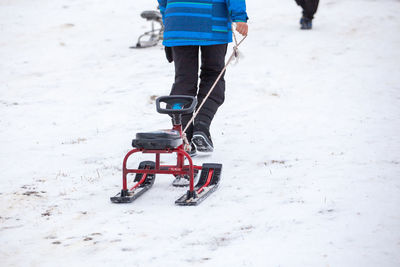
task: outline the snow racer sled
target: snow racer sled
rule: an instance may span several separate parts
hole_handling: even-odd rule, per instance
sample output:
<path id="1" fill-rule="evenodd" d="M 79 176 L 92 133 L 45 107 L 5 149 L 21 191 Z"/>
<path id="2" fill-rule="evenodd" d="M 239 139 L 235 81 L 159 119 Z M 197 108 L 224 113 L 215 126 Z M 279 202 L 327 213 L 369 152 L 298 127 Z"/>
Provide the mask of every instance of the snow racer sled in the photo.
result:
<path id="1" fill-rule="evenodd" d="M 143 34 L 139 36 L 136 46 L 132 46 L 129 48 L 144 48 L 151 47 L 157 45 L 160 40 L 162 40 L 163 33 L 164 29 L 162 20 L 162 16 L 160 12 L 158 11 L 150 10 L 152 11 L 143 11 L 140 16 L 148 21 L 151 21 L 151 30 L 146 32 Z M 159 24 L 159 28 L 155 29 L 155 23 Z"/>
<path id="2" fill-rule="evenodd" d="M 122 188 L 121 192 L 115 196 L 110 198 L 113 203 L 128 203 L 132 202 L 153 186 L 157 174 L 170 174 L 189 178 L 189 190 L 181 197 L 175 201 L 175 205 L 190 206 L 197 205 L 217 189 L 221 178 L 222 164 L 206 163 L 201 166 L 194 165 L 191 157 L 185 149 L 185 143 L 182 131 L 181 118 L 183 114 L 192 114 L 197 104 L 197 99 L 191 96 L 174 95 L 172 96 L 163 96 L 156 99 L 157 112 L 172 116 L 173 126 L 172 130 L 163 130 L 151 132 L 137 133 L 135 139 L 131 142 L 134 149 L 128 152 L 123 161 Z M 143 153 L 155 154 L 155 161 L 142 161 L 137 169 L 131 169 L 127 168 L 127 162 L 130 156 L 138 152 Z M 177 157 L 176 165 L 160 165 L 160 154 L 170 154 L 175 153 Z M 128 188 L 128 174 L 135 174 L 132 185 Z M 196 173 L 201 173 L 196 185 L 194 185 L 194 177 Z M 186 160 L 188 164 L 184 164 Z"/>

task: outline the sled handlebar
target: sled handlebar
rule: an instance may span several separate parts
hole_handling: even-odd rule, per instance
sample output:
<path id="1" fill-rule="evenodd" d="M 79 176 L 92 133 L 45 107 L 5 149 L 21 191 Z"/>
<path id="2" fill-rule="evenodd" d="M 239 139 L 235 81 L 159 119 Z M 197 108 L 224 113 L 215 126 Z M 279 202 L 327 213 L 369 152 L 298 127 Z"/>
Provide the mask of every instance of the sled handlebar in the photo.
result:
<path id="1" fill-rule="evenodd" d="M 189 114 L 193 112 L 197 104 L 197 101 L 195 97 L 184 95 L 172 95 L 170 96 L 162 96 L 157 98 L 156 101 L 157 112 L 163 114 L 167 114 L 171 115 L 178 114 Z M 162 107 L 162 103 L 166 104 L 165 108 Z"/>

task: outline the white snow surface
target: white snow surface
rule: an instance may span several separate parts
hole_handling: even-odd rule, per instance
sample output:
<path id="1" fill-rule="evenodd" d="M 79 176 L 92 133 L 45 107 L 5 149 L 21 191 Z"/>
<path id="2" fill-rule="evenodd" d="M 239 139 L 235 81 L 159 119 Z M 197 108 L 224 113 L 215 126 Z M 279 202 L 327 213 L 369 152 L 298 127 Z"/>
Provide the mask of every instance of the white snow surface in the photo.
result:
<path id="1" fill-rule="evenodd" d="M 400 266 L 400 0 L 322 0 L 311 31 L 299 31 L 300 8 L 293 1 L 271 0 L 247 0 L 250 32 L 241 49 L 243 55 L 238 64 L 230 66 L 227 73 L 226 101 L 217 114 L 211 128 L 215 149 L 214 154 L 193 158 L 197 165 L 207 162 L 223 163 L 221 187 L 198 207 L 176 207 L 173 202 L 186 192 L 185 188 L 172 188 L 172 176 L 158 175 L 154 187 L 133 203 L 125 205 L 112 204 L 109 199 L 121 189 L 122 160 L 136 132 L 170 128 L 170 118 L 155 111 L 154 97 L 169 94 L 174 75 L 173 65 L 166 62 L 162 45 L 142 50 L 128 49 L 150 25 L 140 17 L 141 11 L 156 8 L 156 1 L 26 0 L 0 0 L 0 266 L 300 266 Z M 134 167 L 148 156 L 141 156 L 129 163 Z M 172 156 L 161 159 L 166 163 L 175 160 Z"/>

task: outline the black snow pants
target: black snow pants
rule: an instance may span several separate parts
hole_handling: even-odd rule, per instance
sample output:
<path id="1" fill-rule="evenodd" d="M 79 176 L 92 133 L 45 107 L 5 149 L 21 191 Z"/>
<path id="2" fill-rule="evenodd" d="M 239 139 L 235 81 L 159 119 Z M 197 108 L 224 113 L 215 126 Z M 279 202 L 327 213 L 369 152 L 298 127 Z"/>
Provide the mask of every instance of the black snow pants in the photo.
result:
<path id="1" fill-rule="evenodd" d="M 225 57 L 227 50 L 227 44 L 219 44 L 221 45 L 199 46 L 178 46 L 172 47 L 172 55 L 175 67 L 175 80 L 170 95 L 188 95 L 197 97 L 199 106 L 213 85 L 225 65 Z M 194 123 L 201 121 L 209 126 L 219 106 L 223 104 L 225 97 L 225 82 L 223 75 L 199 112 Z M 183 126 L 186 126 L 192 115 L 185 115 L 182 119 Z M 200 83 L 198 82 L 199 74 L 199 48 L 201 52 Z"/>
<path id="2" fill-rule="evenodd" d="M 301 6 L 303 10 L 303 16 L 311 20 L 314 18 L 314 14 L 315 14 L 318 8 L 319 0 L 295 0 L 299 6 Z"/>

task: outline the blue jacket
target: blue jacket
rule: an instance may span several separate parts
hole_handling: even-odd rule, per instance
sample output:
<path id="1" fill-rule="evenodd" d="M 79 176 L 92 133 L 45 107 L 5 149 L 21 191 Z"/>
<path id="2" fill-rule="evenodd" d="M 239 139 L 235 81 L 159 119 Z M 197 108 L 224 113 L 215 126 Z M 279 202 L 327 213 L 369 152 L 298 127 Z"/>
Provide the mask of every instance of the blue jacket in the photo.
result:
<path id="1" fill-rule="evenodd" d="M 163 45 L 170 47 L 174 46 L 197 45 L 207 45 L 222 44 L 232 42 L 231 22 L 247 22 L 247 17 L 245 0 L 158 0 L 161 13 L 163 18 L 164 28 L 164 38 Z"/>

